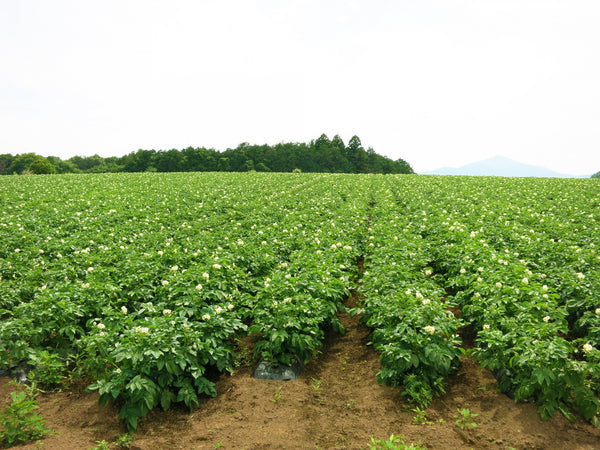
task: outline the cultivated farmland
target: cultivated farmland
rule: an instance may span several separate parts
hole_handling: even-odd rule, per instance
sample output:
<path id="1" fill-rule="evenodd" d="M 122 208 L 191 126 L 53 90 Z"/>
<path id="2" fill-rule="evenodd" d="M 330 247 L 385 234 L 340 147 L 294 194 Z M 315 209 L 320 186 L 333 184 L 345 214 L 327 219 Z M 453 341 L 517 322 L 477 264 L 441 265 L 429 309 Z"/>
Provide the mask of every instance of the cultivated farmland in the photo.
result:
<path id="1" fill-rule="evenodd" d="M 422 419 L 418 428 L 446 427 L 466 446 L 532 446 L 550 448 L 542 436 L 526 442 L 508 432 L 470 430 L 468 424 L 496 420 L 466 399 L 458 404 L 465 419 L 457 424 L 438 413 L 437 423 L 424 419 L 456 396 L 457 377 L 475 363 L 486 369 L 488 385 L 516 407 L 537 410 L 537 420 L 572 421 L 580 447 L 600 438 L 596 428 L 600 407 L 600 229 L 600 186 L 596 180 L 305 174 L 213 173 L 159 174 L 123 174 L 44 176 L 7 176 L 0 179 L 0 369 L 6 375 L 20 373 L 41 390 L 71 389 L 117 413 L 124 432 L 142 429 L 163 410 L 185 414 L 190 422 L 219 399 L 249 376 L 251 366 L 259 360 L 282 365 L 297 363 L 305 367 L 297 381 L 251 380 L 258 409 L 286 404 L 286 391 L 295 384 L 313 389 L 310 403 L 299 402 L 293 414 L 310 412 L 327 415 L 327 406 L 361 417 L 360 393 L 334 406 L 319 371 L 331 353 L 338 358 L 338 372 L 354 373 L 353 388 L 379 381 L 393 408 Z M 187 448 L 229 443 L 230 448 L 266 444 L 305 449 L 345 442 L 346 449 L 369 446 L 348 431 L 336 440 L 306 437 L 295 443 L 256 438 L 252 441 L 212 435 L 193 444 L 183 438 L 175 444 Z M 365 435 L 387 440 L 390 433 L 421 437 L 423 446 L 438 448 L 447 445 L 421 431 L 412 431 L 398 422 Z M 367 382 L 356 364 L 350 371 L 351 355 L 359 355 L 356 363 L 374 361 L 378 367 Z M 83 383 L 93 395 L 76 389 Z M 353 348 L 339 347 L 346 340 Z"/>

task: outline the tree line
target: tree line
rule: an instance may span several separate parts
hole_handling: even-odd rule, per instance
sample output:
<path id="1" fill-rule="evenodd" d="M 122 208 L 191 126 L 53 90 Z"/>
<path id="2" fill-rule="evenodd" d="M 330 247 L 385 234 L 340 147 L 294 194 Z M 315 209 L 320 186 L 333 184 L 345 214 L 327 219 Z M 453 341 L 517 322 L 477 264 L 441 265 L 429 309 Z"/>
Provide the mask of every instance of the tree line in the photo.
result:
<path id="1" fill-rule="evenodd" d="M 353 136 L 346 146 L 338 134 L 331 140 L 323 133 L 319 138 L 308 143 L 281 143 L 274 145 L 253 145 L 241 142 L 234 150 L 229 148 L 221 152 L 214 149 L 188 147 L 181 150 L 147 150 L 141 149 L 121 157 L 76 156 L 63 160 L 55 156 L 44 157 L 33 153 L 25 153 L 14 156 L 10 154 L 0 154 L 0 174 L 29 174 L 76 173 L 131 172 L 190 172 L 194 171 L 205 172 L 219 171 L 224 172 L 243 172 L 247 171 L 270 172 L 290 172 L 294 171 L 311 172 L 356 173 L 389 173 L 410 174 L 414 172 L 410 165 L 402 159 L 393 160 L 378 154 L 370 147 L 365 150 L 358 136 Z"/>

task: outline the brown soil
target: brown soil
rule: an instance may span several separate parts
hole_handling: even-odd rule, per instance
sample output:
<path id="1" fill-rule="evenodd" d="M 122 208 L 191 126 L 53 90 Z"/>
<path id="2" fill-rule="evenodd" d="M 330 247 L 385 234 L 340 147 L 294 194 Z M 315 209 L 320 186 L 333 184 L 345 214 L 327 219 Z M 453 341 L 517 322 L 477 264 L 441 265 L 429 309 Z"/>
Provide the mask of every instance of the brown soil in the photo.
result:
<path id="1" fill-rule="evenodd" d="M 436 400 L 426 412 L 427 424 L 414 424 L 415 414 L 404 401 L 400 389 L 379 385 L 375 378 L 380 366 L 378 356 L 368 344 L 368 330 L 345 312 L 339 315 L 346 329 L 346 334 L 329 336 L 321 353 L 305 370 L 297 381 L 256 380 L 251 377 L 251 367 L 242 367 L 232 376 L 221 376 L 217 382 L 218 397 L 205 400 L 191 413 L 187 410 L 154 411 L 141 421 L 131 444 L 131 449 L 266 449 L 273 448 L 302 449 L 331 448 L 362 449 L 369 448 L 371 438 L 388 439 L 391 434 L 401 435 L 405 443 L 417 443 L 429 449 L 600 449 L 600 429 L 582 421 L 568 422 L 561 414 L 548 421 L 541 421 L 533 404 L 518 404 L 496 391 L 496 381 L 489 371 L 480 369 L 472 359 L 463 356 L 461 369 L 447 381 L 447 394 Z M 39 410 L 54 434 L 41 440 L 40 444 L 30 443 L 18 448 L 87 449 L 95 447 L 100 440 L 112 443 L 110 449 L 118 448 L 113 442 L 126 431 L 117 420 L 118 410 L 112 406 L 97 406 L 98 395 L 75 388 L 67 392 L 41 394 L 38 398 Z M 467 408 L 476 415 L 477 428 L 461 430 L 455 423 L 457 408 Z M 0 378 L 0 409 L 10 401 L 10 392 L 21 388 L 5 378 Z"/>

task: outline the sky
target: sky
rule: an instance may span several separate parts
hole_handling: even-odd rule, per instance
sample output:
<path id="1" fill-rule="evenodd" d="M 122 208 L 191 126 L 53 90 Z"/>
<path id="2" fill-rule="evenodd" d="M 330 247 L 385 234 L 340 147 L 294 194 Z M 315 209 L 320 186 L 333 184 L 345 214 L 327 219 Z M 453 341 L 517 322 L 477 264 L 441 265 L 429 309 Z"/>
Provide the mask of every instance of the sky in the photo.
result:
<path id="1" fill-rule="evenodd" d="M 76 155 L 122 156 L 140 149 L 164 150 L 203 147 L 224 150 L 243 143 L 272 145 L 282 142 L 308 142 L 324 133 L 331 138 L 338 133 L 346 143 L 356 134 L 364 146 L 393 159 L 403 158 L 419 173 L 446 166 L 456 167 L 498 155 L 574 175 L 588 175 L 600 170 L 600 1 L 594 0 L 74 0 L 0 0 L 0 153 L 19 154 L 29 152 L 66 159 Z"/>

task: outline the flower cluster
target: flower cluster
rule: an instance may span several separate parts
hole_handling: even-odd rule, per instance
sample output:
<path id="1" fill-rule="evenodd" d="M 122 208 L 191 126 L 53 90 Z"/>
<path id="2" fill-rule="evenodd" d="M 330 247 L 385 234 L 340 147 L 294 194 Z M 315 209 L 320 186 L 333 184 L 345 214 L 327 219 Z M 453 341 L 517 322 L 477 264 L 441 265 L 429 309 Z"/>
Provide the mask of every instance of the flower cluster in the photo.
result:
<path id="1" fill-rule="evenodd" d="M 136 333 L 147 334 L 149 333 L 149 329 L 148 327 L 144 327 L 136 326 L 131 329 Z"/>

